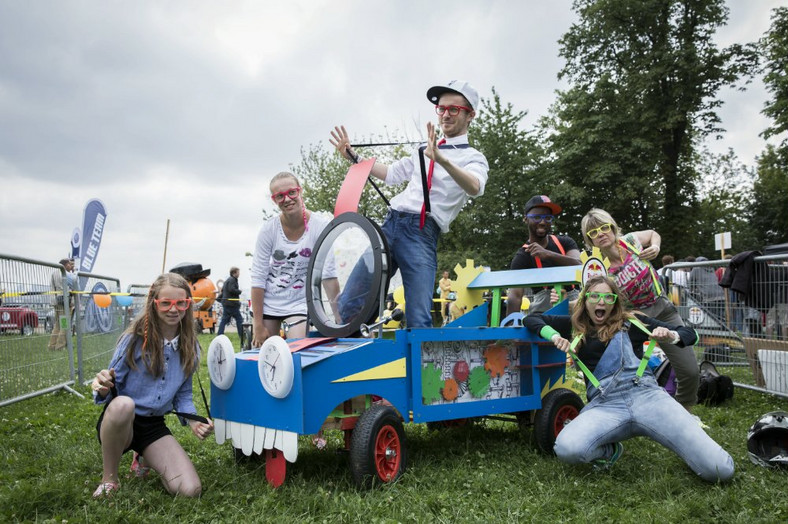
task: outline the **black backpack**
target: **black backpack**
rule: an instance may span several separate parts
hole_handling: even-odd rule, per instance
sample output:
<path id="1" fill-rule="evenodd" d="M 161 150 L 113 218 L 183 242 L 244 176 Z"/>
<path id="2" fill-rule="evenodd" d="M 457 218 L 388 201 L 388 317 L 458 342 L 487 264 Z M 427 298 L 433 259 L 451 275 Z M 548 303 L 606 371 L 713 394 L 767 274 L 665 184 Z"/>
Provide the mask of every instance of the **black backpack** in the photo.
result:
<path id="1" fill-rule="evenodd" d="M 719 373 L 712 362 L 704 360 L 700 365 L 700 380 L 698 392 L 698 402 L 706 404 L 708 406 L 716 406 L 733 397 L 734 391 L 733 383 L 730 377 Z"/>

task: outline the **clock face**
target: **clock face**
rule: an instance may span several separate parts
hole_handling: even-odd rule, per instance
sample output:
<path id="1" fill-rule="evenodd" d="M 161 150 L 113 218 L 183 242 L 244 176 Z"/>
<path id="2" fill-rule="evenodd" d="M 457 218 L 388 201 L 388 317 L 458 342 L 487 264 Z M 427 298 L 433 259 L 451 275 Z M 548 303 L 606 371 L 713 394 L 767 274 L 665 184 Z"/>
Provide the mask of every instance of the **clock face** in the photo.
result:
<path id="1" fill-rule="evenodd" d="M 289 347 L 285 340 L 278 336 L 268 337 L 260 350 L 258 365 L 258 371 L 261 383 L 266 391 L 275 398 L 284 398 L 288 395 L 292 388 L 294 377 L 294 367 L 292 355 Z"/>
<path id="2" fill-rule="evenodd" d="M 235 377 L 235 353 L 231 341 L 224 335 L 218 335 L 211 343 L 209 347 L 207 363 L 210 377 L 213 384 L 220 389 L 225 390 L 229 389 L 233 382 Z"/>

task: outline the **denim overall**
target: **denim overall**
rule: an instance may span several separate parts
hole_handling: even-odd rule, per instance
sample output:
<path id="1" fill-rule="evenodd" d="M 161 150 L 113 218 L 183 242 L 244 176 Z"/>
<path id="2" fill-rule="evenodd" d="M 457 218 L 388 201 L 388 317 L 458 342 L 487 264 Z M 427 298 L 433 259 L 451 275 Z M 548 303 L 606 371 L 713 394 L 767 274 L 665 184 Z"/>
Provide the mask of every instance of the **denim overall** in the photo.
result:
<path id="1" fill-rule="evenodd" d="M 638 436 L 648 437 L 677 453 L 695 473 L 710 482 L 725 481 L 732 477 L 734 470 L 733 459 L 704 432 L 694 417 L 661 388 L 657 384 L 652 372 L 648 369 L 641 378 L 636 373 L 641 360 L 635 356 L 628 334 L 621 330 L 611 340 L 593 372 L 600 383 L 599 389 L 589 383 L 587 390 L 588 403 L 578 416 L 559 433 L 554 449 L 560 460 L 570 463 L 588 463 L 600 459 L 609 459 L 613 448 L 610 444 Z"/>

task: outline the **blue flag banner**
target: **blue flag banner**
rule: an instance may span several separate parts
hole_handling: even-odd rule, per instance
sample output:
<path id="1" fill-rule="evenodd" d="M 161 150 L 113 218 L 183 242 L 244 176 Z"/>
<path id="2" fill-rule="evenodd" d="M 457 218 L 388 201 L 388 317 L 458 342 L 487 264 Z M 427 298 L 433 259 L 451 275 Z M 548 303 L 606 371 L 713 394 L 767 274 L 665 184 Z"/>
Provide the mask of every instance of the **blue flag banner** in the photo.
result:
<path id="1" fill-rule="evenodd" d="M 75 227 L 72 233 L 71 240 L 71 247 L 72 247 L 70 256 L 74 259 L 78 259 L 82 238 L 82 233 L 80 227 Z"/>
<path id="2" fill-rule="evenodd" d="M 107 214 L 103 203 L 97 199 L 92 199 L 86 205 L 83 216 L 82 235 L 79 256 L 80 261 L 79 272 L 92 272 L 99 250 Z"/>
<path id="3" fill-rule="evenodd" d="M 103 308 L 98 307 L 94 300 L 86 300 L 84 308 L 84 333 L 107 333 L 112 330 L 113 318 L 111 314 L 112 308 L 109 307 Z M 105 285 L 101 282 L 97 282 L 90 291 L 94 293 L 105 293 L 109 291 Z"/>

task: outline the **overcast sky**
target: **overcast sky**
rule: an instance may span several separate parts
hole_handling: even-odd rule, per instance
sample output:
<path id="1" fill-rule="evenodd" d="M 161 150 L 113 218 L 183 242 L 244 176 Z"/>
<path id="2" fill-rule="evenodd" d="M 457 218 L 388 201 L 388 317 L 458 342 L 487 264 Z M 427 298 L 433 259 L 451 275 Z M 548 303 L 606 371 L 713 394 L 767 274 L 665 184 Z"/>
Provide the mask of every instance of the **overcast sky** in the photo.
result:
<path id="1" fill-rule="evenodd" d="M 556 43 L 574 20 L 570 1 L 300 1 L 32 1 L 0 0 L 0 253 L 55 262 L 68 253 L 71 231 L 81 223 L 83 206 L 91 197 L 103 200 L 108 214 L 102 245 L 93 272 L 120 278 L 122 286 L 150 283 L 162 269 L 167 219 L 171 219 L 166 267 L 189 261 L 211 269 L 213 281 L 225 278 L 231 265 L 240 266 L 242 288 L 249 287 L 247 251 L 252 251 L 264 208 L 272 209 L 268 189 L 270 177 L 300 161 L 300 147 L 326 142 L 333 125 L 343 123 L 355 138 L 391 130 L 417 138 L 434 112 L 425 95 L 427 87 L 454 79 L 467 79 L 487 98 L 494 86 L 504 101 L 528 112 L 526 128 L 546 113 L 560 84 L 555 76 L 563 64 Z M 749 165 L 765 145 L 758 135 L 768 123 L 760 113 L 767 95 L 758 81 L 744 93 L 724 90 L 723 124 L 728 131 L 724 139 L 711 145 L 716 152 L 731 148 Z M 719 33 L 719 45 L 756 40 L 769 28 L 770 11 L 785 0 L 730 0 L 730 24 Z"/>

